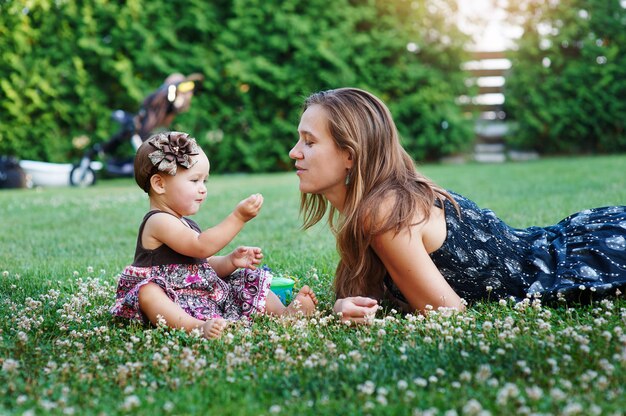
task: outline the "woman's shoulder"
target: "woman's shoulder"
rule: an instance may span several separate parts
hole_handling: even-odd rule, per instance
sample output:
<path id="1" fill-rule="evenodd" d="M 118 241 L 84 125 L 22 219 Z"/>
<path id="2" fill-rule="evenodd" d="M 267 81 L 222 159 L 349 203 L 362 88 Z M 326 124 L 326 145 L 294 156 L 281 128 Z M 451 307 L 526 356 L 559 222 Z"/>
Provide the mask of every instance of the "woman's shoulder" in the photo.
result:
<path id="1" fill-rule="evenodd" d="M 360 207 L 360 221 L 366 234 L 375 234 L 379 229 L 383 228 L 393 214 L 398 198 L 398 196 L 393 192 L 388 192 L 383 195 L 368 198 Z"/>
<path id="2" fill-rule="evenodd" d="M 370 199 L 362 211 L 362 222 L 365 232 L 371 235 L 377 235 L 391 230 L 397 232 L 405 228 L 419 226 L 426 221 L 430 213 L 430 206 L 426 208 L 417 197 L 408 197 L 399 191 L 394 189 L 390 189 L 384 193 Z"/>

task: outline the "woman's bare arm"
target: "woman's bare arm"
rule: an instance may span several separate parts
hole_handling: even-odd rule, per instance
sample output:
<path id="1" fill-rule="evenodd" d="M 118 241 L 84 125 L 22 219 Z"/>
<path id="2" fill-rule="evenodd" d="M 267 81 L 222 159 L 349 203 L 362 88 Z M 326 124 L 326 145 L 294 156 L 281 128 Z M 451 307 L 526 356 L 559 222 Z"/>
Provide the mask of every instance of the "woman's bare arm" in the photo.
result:
<path id="1" fill-rule="evenodd" d="M 408 302 L 412 309 L 426 312 L 428 304 L 435 310 L 440 307 L 456 308 L 460 311 L 464 310 L 464 305 L 461 299 L 446 281 L 432 261 L 424 245 L 421 231 L 425 228 L 421 224 L 413 227 L 404 229 L 397 234 L 392 230 L 373 238 L 372 246 L 384 265 L 396 285 Z"/>

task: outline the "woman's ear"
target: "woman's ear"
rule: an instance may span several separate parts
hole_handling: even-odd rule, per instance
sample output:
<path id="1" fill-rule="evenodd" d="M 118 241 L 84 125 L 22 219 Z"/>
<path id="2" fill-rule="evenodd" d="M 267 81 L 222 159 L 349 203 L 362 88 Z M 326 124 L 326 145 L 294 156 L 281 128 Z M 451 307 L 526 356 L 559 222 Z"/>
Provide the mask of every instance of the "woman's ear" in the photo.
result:
<path id="1" fill-rule="evenodd" d="M 351 170 L 354 164 L 354 158 L 351 151 L 347 149 L 345 150 L 344 151 L 344 162 L 345 168 L 349 171 Z"/>
<path id="2" fill-rule="evenodd" d="M 159 173 L 152 175 L 150 179 L 151 188 L 153 189 L 156 194 L 163 194 L 165 191 L 165 183 L 164 179 Z"/>

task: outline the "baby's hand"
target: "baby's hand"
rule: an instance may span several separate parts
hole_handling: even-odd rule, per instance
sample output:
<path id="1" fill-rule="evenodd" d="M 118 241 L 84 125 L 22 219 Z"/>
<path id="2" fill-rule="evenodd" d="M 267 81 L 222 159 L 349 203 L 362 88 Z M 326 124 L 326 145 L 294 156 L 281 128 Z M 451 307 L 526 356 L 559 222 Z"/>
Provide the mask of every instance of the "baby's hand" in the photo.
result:
<path id="1" fill-rule="evenodd" d="M 235 268 L 245 268 L 255 270 L 257 265 L 261 263 L 263 256 L 261 248 L 255 247 L 240 246 L 230 253 L 231 262 Z"/>
<path id="2" fill-rule="evenodd" d="M 260 210 L 263 203 L 263 197 L 259 192 L 258 194 L 254 194 L 243 200 L 236 207 L 234 212 L 242 221 L 246 222 L 257 216 Z"/>

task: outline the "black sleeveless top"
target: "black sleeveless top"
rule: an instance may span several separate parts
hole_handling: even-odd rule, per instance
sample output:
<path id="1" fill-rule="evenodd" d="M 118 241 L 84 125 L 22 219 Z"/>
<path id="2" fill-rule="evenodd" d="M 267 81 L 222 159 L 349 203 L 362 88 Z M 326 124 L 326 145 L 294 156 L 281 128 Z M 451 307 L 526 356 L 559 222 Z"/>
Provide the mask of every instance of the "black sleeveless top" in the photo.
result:
<path id="1" fill-rule="evenodd" d="M 183 255 L 175 251 L 165 244 L 163 244 L 155 249 L 149 250 L 144 248 L 141 242 L 145 224 L 152 215 L 163 212 L 173 216 L 173 214 L 158 210 L 152 210 L 145 215 L 139 229 L 134 260 L 132 265 L 138 267 L 146 267 L 159 266 L 171 264 L 201 264 L 207 261 L 203 258 L 195 258 Z M 182 220 L 188 224 L 192 229 L 200 233 L 201 229 L 196 222 L 183 216 Z"/>

